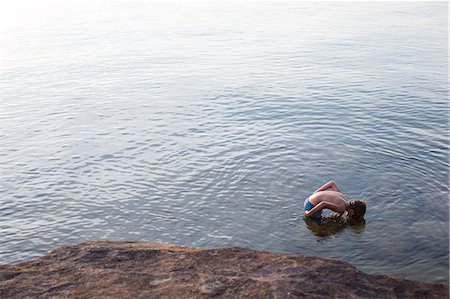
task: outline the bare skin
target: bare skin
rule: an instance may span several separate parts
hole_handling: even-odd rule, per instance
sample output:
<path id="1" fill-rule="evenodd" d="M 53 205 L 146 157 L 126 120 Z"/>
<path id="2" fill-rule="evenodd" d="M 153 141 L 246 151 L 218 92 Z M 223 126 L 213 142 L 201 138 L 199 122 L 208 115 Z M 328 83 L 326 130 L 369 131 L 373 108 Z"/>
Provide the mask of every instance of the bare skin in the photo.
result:
<path id="1" fill-rule="evenodd" d="M 350 208 L 350 204 L 342 193 L 337 185 L 334 181 L 329 181 L 314 192 L 309 198 L 310 203 L 315 206 L 309 211 L 305 211 L 304 214 L 307 217 L 313 217 L 317 213 L 324 209 L 329 209 L 341 215 L 346 211 L 347 211 L 350 218 L 354 213 L 352 208 Z"/>

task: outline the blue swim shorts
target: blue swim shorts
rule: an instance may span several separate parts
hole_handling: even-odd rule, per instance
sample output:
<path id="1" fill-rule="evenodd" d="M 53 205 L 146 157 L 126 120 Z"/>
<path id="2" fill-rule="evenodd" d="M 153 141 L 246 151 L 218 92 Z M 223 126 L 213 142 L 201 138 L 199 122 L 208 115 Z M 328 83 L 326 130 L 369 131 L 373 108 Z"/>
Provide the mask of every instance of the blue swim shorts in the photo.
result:
<path id="1" fill-rule="evenodd" d="M 313 207 L 314 209 L 314 205 L 309 201 L 309 197 L 307 198 L 306 199 L 304 203 L 304 211 L 310 211 Z M 316 219 L 320 219 L 322 216 L 322 211 L 321 211 L 317 213 L 313 216 L 310 218 Z"/>

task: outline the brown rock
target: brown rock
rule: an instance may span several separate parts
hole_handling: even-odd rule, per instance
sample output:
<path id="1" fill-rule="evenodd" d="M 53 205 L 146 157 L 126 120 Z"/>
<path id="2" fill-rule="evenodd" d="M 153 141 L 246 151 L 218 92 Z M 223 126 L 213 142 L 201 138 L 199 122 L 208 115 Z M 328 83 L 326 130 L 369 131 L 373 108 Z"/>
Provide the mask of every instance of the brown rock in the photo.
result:
<path id="1" fill-rule="evenodd" d="M 428 283 L 402 279 L 379 275 L 367 275 L 346 262 L 328 259 L 261 252 L 241 248 L 205 249 L 190 248 L 166 244 L 95 241 L 60 248 L 43 257 L 14 265 L 0 265 L 0 298 L 208 298 L 212 297 L 233 298 L 430 298 L 448 298 L 449 283 Z"/>

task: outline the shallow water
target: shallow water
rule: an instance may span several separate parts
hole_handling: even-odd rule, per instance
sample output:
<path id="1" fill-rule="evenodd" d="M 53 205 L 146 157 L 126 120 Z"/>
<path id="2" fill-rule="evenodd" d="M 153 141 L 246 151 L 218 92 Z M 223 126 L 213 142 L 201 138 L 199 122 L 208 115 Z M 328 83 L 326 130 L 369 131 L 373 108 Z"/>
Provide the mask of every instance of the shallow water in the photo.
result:
<path id="1" fill-rule="evenodd" d="M 448 280 L 449 242 L 448 168 L 449 134 L 447 92 L 447 2 L 373 3 L 314 3 L 170 4 L 110 2 L 37 4 L 20 2 L 2 8 L 3 38 L 1 133 L 0 263 L 18 262 L 43 254 L 60 245 L 95 239 L 157 241 L 203 247 L 238 246 L 280 252 L 345 259 L 366 272 L 387 274 L 430 281 Z M 364 225 L 317 228 L 304 221 L 301 208 L 306 197 L 328 179 L 335 179 L 348 198 L 362 198 L 369 203 Z"/>

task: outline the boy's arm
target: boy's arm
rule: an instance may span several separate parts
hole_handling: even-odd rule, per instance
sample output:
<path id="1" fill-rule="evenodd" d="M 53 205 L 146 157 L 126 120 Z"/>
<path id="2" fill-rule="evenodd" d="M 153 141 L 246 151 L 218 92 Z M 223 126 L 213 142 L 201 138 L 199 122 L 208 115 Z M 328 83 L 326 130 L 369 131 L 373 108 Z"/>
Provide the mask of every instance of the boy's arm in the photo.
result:
<path id="1" fill-rule="evenodd" d="M 313 216 L 317 213 L 319 212 L 326 207 L 326 202 L 320 202 L 320 203 L 313 207 L 311 210 L 307 211 L 304 212 L 304 216 L 308 217 L 312 217 Z"/>
<path id="2" fill-rule="evenodd" d="M 328 182 L 315 191 L 314 193 L 322 191 L 324 191 L 330 188 L 334 191 L 338 192 L 342 193 L 341 192 L 336 183 L 332 180 Z"/>
<path id="3" fill-rule="evenodd" d="M 343 211 L 342 208 L 337 205 L 333 203 L 327 202 L 320 202 L 320 203 L 315 206 L 315 207 L 308 211 L 305 211 L 304 214 L 307 217 L 311 217 L 315 215 L 317 213 L 326 208 L 327 208 L 342 215 L 345 211 L 345 208 Z"/>

